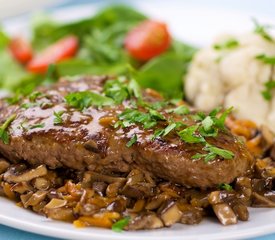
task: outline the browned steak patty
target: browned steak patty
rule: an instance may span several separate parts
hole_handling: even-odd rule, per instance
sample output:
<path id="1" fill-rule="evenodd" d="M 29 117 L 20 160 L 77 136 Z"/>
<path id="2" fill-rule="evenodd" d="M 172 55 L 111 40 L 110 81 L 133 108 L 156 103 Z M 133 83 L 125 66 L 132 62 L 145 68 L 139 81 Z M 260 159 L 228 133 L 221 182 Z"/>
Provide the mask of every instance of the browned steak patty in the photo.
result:
<path id="1" fill-rule="evenodd" d="M 192 144 L 182 141 L 176 133 L 169 134 L 163 138 L 151 139 L 154 129 L 145 129 L 141 126 L 135 125 L 124 128 L 114 128 L 113 124 L 117 121 L 117 116 L 129 105 L 129 101 L 119 105 L 105 107 L 101 108 L 89 107 L 82 111 L 69 107 L 64 100 L 64 96 L 72 92 L 89 90 L 100 93 L 107 78 L 103 77 L 84 77 L 76 81 L 61 80 L 56 84 L 46 89 L 39 89 L 43 94 L 37 97 L 34 104 L 27 98 L 17 105 L 8 106 L 3 100 L 0 107 L 0 121 L 3 122 L 15 112 L 16 116 L 8 128 L 10 139 L 9 145 L 0 141 L 0 152 L 11 161 L 25 160 L 32 164 L 45 164 L 52 168 L 65 167 L 81 170 L 87 169 L 105 173 L 118 172 L 127 172 L 134 167 L 150 171 L 154 175 L 180 184 L 202 188 L 215 186 L 221 183 L 230 183 L 237 177 L 245 174 L 251 168 L 252 158 L 243 144 L 228 131 L 221 131 L 217 138 L 209 138 L 208 142 L 218 147 L 232 151 L 234 155 L 234 159 L 224 159 L 218 156 L 213 160 L 207 163 L 202 159 L 195 160 L 191 159 L 193 155 L 202 151 L 203 146 L 199 144 Z M 65 111 L 62 115 L 63 123 L 54 125 L 55 117 L 54 112 Z M 138 141 L 131 147 L 127 147 L 126 143 L 132 138 L 135 133 Z M 182 117 L 162 110 L 162 114 L 182 121 Z M 21 107 L 24 103 L 29 105 L 27 109 Z"/>

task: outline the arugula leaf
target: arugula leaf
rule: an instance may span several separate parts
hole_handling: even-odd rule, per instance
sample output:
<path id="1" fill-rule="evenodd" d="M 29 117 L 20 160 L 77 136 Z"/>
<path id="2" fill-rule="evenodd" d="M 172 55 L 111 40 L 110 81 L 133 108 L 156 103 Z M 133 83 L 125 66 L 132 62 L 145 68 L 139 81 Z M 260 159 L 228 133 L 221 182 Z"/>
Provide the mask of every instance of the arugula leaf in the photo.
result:
<path id="1" fill-rule="evenodd" d="M 87 108 L 93 105 L 94 106 L 99 107 L 113 105 L 114 103 L 113 99 L 93 92 L 87 91 L 83 91 L 81 92 L 76 92 L 68 94 L 65 98 L 66 101 L 69 106 L 82 110 L 85 108 Z"/>
<path id="2" fill-rule="evenodd" d="M 10 139 L 7 129 L 11 123 L 16 117 L 16 114 L 14 114 L 10 116 L 3 124 L 2 126 L 1 124 L 0 131 L 0 138 L 4 144 L 9 144 Z"/>
<path id="3" fill-rule="evenodd" d="M 181 139 L 187 143 L 204 143 L 205 141 L 205 139 L 197 133 L 195 132 L 198 130 L 199 126 L 195 125 L 188 127 L 183 130 L 179 132 L 178 133 Z"/>
<path id="4" fill-rule="evenodd" d="M 40 104 L 36 102 L 29 102 L 21 104 L 21 106 L 19 107 L 26 109 L 39 106 Z"/>
<path id="5" fill-rule="evenodd" d="M 267 64 L 274 65 L 275 65 L 275 56 L 267 56 L 264 54 L 259 54 L 261 55 L 257 55 L 256 58 L 257 59 Z"/>
<path id="6" fill-rule="evenodd" d="M 126 217 L 118 221 L 112 225 L 112 230 L 116 232 L 122 232 L 123 228 L 129 224 L 130 218 L 131 217 Z"/>
<path id="7" fill-rule="evenodd" d="M 233 190 L 232 186 L 230 184 L 222 183 L 218 185 L 218 188 L 222 190 L 231 191 Z"/>
<path id="8" fill-rule="evenodd" d="M 54 125 L 58 125 L 63 123 L 62 114 L 63 116 L 64 111 L 55 112 L 54 110 L 54 113 L 53 113 L 55 117 L 54 120 Z"/>
<path id="9" fill-rule="evenodd" d="M 127 142 L 126 146 L 129 147 L 130 147 L 137 142 L 137 136 L 138 135 L 134 134 L 131 139 Z"/>
<path id="10" fill-rule="evenodd" d="M 145 88 L 151 88 L 156 90 L 164 94 L 164 96 L 172 98 L 182 98 L 183 90 L 182 77 L 184 73 L 185 68 L 184 63 L 181 58 L 177 55 L 172 53 L 166 53 L 154 58 L 143 65 L 139 71 L 137 76 L 137 80 L 140 85 Z"/>
<path id="11" fill-rule="evenodd" d="M 212 47 L 216 50 L 224 50 L 233 49 L 239 46 L 239 42 L 235 39 L 230 39 L 220 44 L 216 44 Z"/>
<path id="12" fill-rule="evenodd" d="M 255 26 L 254 31 L 255 33 L 259 34 L 263 38 L 268 41 L 272 42 L 274 41 L 272 36 L 266 31 L 270 28 L 272 27 L 269 25 L 260 25 L 258 21 L 257 20 L 253 18 L 252 21 L 253 21 Z"/>

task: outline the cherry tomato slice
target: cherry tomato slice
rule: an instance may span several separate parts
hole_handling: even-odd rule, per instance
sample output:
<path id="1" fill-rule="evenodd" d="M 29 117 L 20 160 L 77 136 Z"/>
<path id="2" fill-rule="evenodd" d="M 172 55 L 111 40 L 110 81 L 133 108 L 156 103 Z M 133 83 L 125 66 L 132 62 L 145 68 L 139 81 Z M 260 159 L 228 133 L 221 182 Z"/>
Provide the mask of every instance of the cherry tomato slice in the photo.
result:
<path id="1" fill-rule="evenodd" d="M 31 46 L 24 38 L 20 37 L 14 37 L 11 41 L 9 45 L 10 52 L 17 61 L 23 64 L 29 62 L 27 61 L 31 60 L 33 53 Z"/>
<path id="2" fill-rule="evenodd" d="M 78 38 L 74 36 L 68 36 L 61 39 L 41 52 L 36 55 L 27 65 L 27 70 L 34 73 L 45 73 L 47 70 L 49 65 L 55 63 L 59 62 L 65 59 L 67 59 L 73 57 L 76 53 L 78 49 Z"/>
<path id="3" fill-rule="evenodd" d="M 146 61 L 164 52 L 170 45 L 171 41 L 171 37 L 167 28 L 165 24 L 163 23 L 151 20 L 148 20 L 143 22 L 131 30 L 127 35 L 125 39 L 125 47 L 126 49 L 132 57 L 139 60 Z"/>

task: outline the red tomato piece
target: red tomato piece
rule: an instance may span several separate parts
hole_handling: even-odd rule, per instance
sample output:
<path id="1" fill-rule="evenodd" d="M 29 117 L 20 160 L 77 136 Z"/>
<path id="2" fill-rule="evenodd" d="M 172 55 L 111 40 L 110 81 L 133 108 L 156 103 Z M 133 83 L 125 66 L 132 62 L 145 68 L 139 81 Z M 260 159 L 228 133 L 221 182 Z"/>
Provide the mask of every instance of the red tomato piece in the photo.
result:
<path id="1" fill-rule="evenodd" d="M 49 65 L 52 64 L 57 63 L 65 59 L 67 59 L 73 57 L 76 53 L 78 49 L 78 38 L 74 36 L 68 36 L 61 39 L 41 52 L 36 55 L 27 65 L 27 70 L 34 73 L 45 73 L 47 70 Z"/>
<path id="2" fill-rule="evenodd" d="M 27 61 L 31 60 L 33 53 L 31 46 L 24 38 L 20 37 L 13 37 L 15 38 L 11 39 L 9 46 L 10 51 L 14 58 L 19 62 L 23 64 L 29 62 Z"/>
<path id="3" fill-rule="evenodd" d="M 171 41 L 171 37 L 165 23 L 155 21 L 151 20 L 148 20 L 143 22 L 131 30 L 127 35 L 125 39 L 125 47 L 129 54 L 136 59 L 144 61 L 148 60 L 164 52 L 170 45 Z"/>

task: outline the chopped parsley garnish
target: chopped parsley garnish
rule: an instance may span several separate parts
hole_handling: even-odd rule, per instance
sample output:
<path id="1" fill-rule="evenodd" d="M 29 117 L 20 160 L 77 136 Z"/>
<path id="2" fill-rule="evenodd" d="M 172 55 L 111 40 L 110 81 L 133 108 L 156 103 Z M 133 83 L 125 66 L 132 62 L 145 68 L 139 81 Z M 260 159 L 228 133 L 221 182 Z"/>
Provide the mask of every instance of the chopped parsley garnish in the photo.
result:
<path id="1" fill-rule="evenodd" d="M 55 117 L 53 121 L 54 121 L 54 125 L 62 124 L 63 122 L 62 116 L 64 112 L 64 111 L 55 112 L 54 110 L 54 113 L 53 113 Z"/>
<path id="2" fill-rule="evenodd" d="M 110 80 L 105 83 L 104 88 L 104 94 L 108 97 L 112 98 L 116 104 L 120 104 L 125 100 L 129 99 L 133 96 L 139 99 L 143 96 L 142 95 L 140 87 L 136 81 L 136 80 L 132 78 L 128 83 L 125 79 Z"/>
<path id="3" fill-rule="evenodd" d="M 104 86 L 104 92 L 106 96 L 111 98 L 114 100 L 116 104 L 119 104 L 130 97 L 129 91 L 127 85 L 123 82 L 119 80 L 110 80 L 106 82 Z"/>
<path id="4" fill-rule="evenodd" d="M 218 185 L 218 188 L 221 190 L 232 191 L 233 189 L 231 185 L 230 184 L 222 183 Z"/>
<path id="5" fill-rule="evenodd" d="M 254 31 L 255 33 L 259 34 L 263 38 L 268 41 L 272 42 L 274 41 L 272 37 L 272 36 L 266 31 L 272 27 L 273 26 L 267 25 L 260 25 L 258 21 L 256 19 L 252 19 L 252 22 L 253 20 L 255 26 Z"/>
<path id="6" fill-rule="evenodd" d="M 178 133 L 181 139 L 187 143 L 204 143 L 205 141 L 205 140 L 197 131 L 199 127 L 198 125 L 194 125 L 189 127 L 188 127 L 183 130 L 179 132 Z"/>
<path id="7" fill-rule="evenodd" d="M 114 103 L 113 99 L 93 92 L 87 91 L 83 91 L 81 92 L 76 92 L 68 94 L 65 98 L 66 101 L 69 106 L 82 110 L 91 106 L 94 106 L 99 107 L 113 105 Z"/>
<path id="8" fill-rule="evenodd" d="M 112 230 L 116 232 L 122 232 L 124 228 L 124 227 L 128 225 L 130 220 L 130 217 L 126 217 L 116 222 L 112 225 Z"/>
<path id="9" fill-rule="evenodd" d="M 168 113 L 175 113 L 181 115 L 185 115 L 190 113 L 190 112 L 189 108 L 183 105 L 177 107 L 176 108 L 167 110 Z"/>
<path id="10" fill-rule="evenodd" d="M 9 136 L 7 129 L 11 123 L 16 117 L 16 115 L 14 114 L 10 116 L 3 124 L 3 125 L 0 126 L 0 138 L 4 144 L 9 144 L 10 137 Z"/>
<path id="11" fill-rule="evenodd" d="M 13 105 L 17 103 L 21 100 L 22 96 L 19 94 L 15 94 L 11 97 L 5 98 L 5 100 L 9 105 Z"/>
<path id="12" fill-rule="evenodd" d="M 33 102 L 39 97 L 45 95 L 41 93 L 42 92 L 36 91 L 32 93 L 29 95 L 29 99 L 32 103 Z"/>
<path id="13" fill-rule="evenodd" d="M 43 123 L 39 123 L 37 124 L 31 125 L 27 128 L 31 129 L 42 128 L 46 127 L 45 126 L 45 124 Z"/>
<path id="14" fill-rule="evenodd" d="M 270 101 L 272 98 L 272 90 L 275 89 L 275 81 L 273 80 L 271 80 L 265 83 L 265 90 L 261 92 L 264 99 L 268 101 Z"/>
<path id="15" fill-rule="evenodd" d="M 41 105 L 40 104 L 35 102 L 29 102 L 21 104 L 21 108 L 28 109 L 32 107 L 36 107 Z"/>
<path id="16" fill-rule="evenodd" d="M 223 43 L 219 44 L 215 44 L 213 47 L 214 49 L 219 50 L 224 50 L 231 49 L 235 48 L 239 46 L 239 42 L 235 39 L 230 39 L 228 40 Z"/>
<path id="17" fill-rule="evenodd" d="M 205 151 L 209 153 L 202 154 L 198 153 L 193 156 L 192 159 L 199 159 L 204 158 L 204 160 L 206 163 L 214 159 L 218 156 L 229 160 L 234 158 L 234 153 L 228 150 L 222 149 L 211 145 L 207 143 L 203 149 Z"/>
<path id="18" fill-rule="evenodd" d="M 257 59 L 265 63 L 266 64 L 275 65 L 275 56 L 267 56 L 264 54 L 259 54 L 261 55 L 257 55 L 256 58 Z"/>
<path id="19" fill-rule="evenodd" d="M 149 112 L 143 112 L 133 109 L 126 109 L 125 111 L 118 115 L 118 119 L 121 120 L 115 124 L 115 127 L 121 126 L 123 127 L 127 127 L 133 124 L 137 123 L 142 124 L 145 129 L 148 129 L 153 127 L 157 125 L 157 121 L 160 120 L 165 120 L 164 116 L 152 109 L 149 110 Z"/>
<path id="20" fill-rule="evenodd" d="M 135 133 L 127 143 L 126 146 L 129 147 L 130 147 L 137 142 L 137 136 Z"/>

